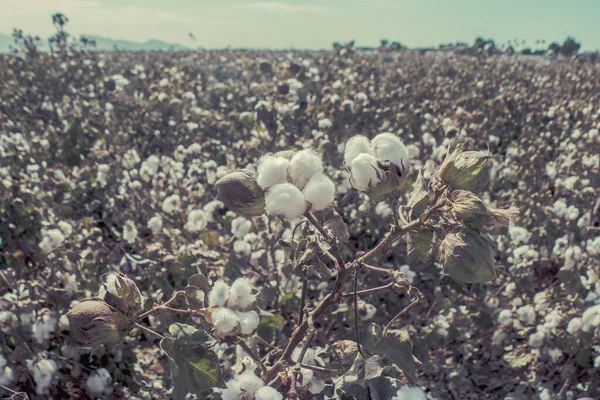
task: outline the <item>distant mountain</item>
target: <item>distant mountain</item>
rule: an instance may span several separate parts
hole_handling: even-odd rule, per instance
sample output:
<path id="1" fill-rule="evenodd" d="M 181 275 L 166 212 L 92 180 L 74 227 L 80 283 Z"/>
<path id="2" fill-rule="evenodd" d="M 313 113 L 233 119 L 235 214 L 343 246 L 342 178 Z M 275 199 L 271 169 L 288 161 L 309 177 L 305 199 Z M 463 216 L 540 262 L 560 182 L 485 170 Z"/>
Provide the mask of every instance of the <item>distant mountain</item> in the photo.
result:
<path id="1" fill-rule="evenodd" d="M 115 50 L 130 51 L 182 51 L 188 50 L 190 49 L 179 44 L 172 44 L 156 39 L 152 39 L 145 42 L 137 42 L 125 40 L 119 40 L 98 36 L 93 36 L 86 36 L 92 40 L 96 40 L 96 49 L 99 51 L 111 51 Z M 0 53 L 6 53 L 10 51 L 10 46 L 14 44 L 12 36 L 3 34 L 0 33 Z M 47 42 L 42 40 L 43 48 L 47 48 Z"/>

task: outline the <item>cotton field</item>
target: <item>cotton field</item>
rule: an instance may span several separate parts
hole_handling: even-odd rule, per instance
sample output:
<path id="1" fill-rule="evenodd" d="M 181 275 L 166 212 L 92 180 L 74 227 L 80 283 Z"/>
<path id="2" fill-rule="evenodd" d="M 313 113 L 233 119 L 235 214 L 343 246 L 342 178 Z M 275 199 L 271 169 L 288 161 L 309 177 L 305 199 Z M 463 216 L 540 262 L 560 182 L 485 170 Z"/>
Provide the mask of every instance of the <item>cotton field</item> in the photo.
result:
<path id="1" fill-rule="evenodd" d="M 325 51 L 92 52 L 80 47 L 42 54 L 25 45 L 19 52 L 0 58 L 0 394 L 15 399 L 205 399 L 563 399 L 600 398 L 600 62 L 588 60 L 471 52 L 356 49 L 348 45 Z"/>

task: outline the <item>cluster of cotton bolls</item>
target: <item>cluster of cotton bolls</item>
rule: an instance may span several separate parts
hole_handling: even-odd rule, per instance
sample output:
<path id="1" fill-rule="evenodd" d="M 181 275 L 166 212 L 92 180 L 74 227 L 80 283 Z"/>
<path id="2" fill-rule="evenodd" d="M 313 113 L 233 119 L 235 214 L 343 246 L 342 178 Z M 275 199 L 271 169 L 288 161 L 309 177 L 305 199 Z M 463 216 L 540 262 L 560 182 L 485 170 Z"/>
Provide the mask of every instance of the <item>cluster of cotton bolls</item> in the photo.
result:
<path id="1" fill-rule="evenodd" d="M 216 281 L 208 295 L 209 309 L 207 313 L 207 319 L 213 326 L 217 335 L 222 336 L 234 335 L 239 333 L 247 335 L 252 334 L 258 326 L 260 321 L 258 313 L 253 310 L 248 310 L 252 305 L 255 300 L 256 296 L 253 292 L 253 288 L 248 278 L 237 278 L 231 286 L 221 280 Z"/>
<path id="2" fill-rule="evenodd" d="M 312 149 L 305 149 L 295 153 L 290 157 L 286 154 L 271 154 L 263 156 L 259 161 L 257 168 L 257 183 L 265 192 L 265 207 L 267 214 L 281 216 L 287 219 L 294 219 L 299 217 L 307 211 L 319 211 L 325 209 L 333 202 L 335 194 L 335 185 L 325 173 L 321 156 Z"/>
<path id="3" fill-rule="evenodd" d="M 226 382 L 226 389 L 221 389 L 221 398 L 224 400 L 282 400 L 283 398 L 282 394 L 272 387 L 265 385 L 261 378 L 257 377 L 253 371 L 246 371 L 241 374 Z"/>
<path id="4" fill-rule="evenodd" d="M 348 140 L 345 146 L 344 157 L 344 164 L 349 169 L 351 176 L 351 183 L 358 190 L 364 192 L 375 186 L 386 179 L 384 170 L 380 166 L 380 161 L 387 161 L 396 166 L 400 174 L 404 174 L 409 166 L 409 154 L 408 150 L 404 144 L 398 137 L 391 133 L 382 133 L 377 135 L 370 141 L 367 137 L 360 135 L 354 136 Z"/>

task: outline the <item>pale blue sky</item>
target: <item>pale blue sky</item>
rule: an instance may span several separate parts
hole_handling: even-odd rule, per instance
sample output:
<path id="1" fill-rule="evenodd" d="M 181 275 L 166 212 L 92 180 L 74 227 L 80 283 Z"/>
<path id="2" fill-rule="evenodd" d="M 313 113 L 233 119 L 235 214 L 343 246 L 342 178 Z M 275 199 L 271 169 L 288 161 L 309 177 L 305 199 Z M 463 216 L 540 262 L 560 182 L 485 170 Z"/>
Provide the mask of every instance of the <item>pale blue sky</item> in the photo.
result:
<path id="1" fill-rule="evenodd" d="M 424 46 L 436 46 L 441 43 L 461 41 L 472 43 L 476 36 L 494 38 L 499 45 L 509 39 L 525 39 L 534 48 L 536 39 L 561 42 L 570 34 L 581 42 L 584 50 L 600 50 L 600 0 L 321 0 L 274 0 L 270 1 L 250 0 L 0 0 L 0 33 L 11 33 L 13 27 L 18 27 L 29 33 L 47 36 L 53 31 L 49 15 L 59 10 L 71 18 L 67 29 L 75 35 L 91 34 L 120 39 L 143 41 L 153 38 L 189 46 L 203 46 L 209 48 L 238 47 L 289 48 L 329 48 L 334 41 L 356 40 L 357 45 L 372 46 L 378 45 L 381 38 L 398 41 L 411 47 Z M 192 32 L 198 40 L 195 44 L 188 37 L 188 32 Z"/>

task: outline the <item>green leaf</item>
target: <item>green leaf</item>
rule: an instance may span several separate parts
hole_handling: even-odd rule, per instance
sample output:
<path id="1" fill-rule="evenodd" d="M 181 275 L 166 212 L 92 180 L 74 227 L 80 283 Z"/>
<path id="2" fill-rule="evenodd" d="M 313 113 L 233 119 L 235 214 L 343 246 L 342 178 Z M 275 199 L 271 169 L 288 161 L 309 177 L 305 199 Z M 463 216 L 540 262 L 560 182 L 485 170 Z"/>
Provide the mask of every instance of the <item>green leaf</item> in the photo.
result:
<path id="1" fill-rule="evenodd" d="M 414 383 L 416 380 L 416 362 L 413 353 L 413 346 L 409 334 L 406 330 L 388 330 L 384 338 L 383 343 L 385 344 L 387 355 L 402 371 L 406 375 L 408 379 Z"/>
<path id="2" fill-rule="evenodd" d="M 266 341 L 270 341 L 279 330 L 284 326 L 285 322 L 284 318 L 280 315 L 274 315 L 261 318 L 257 331 L 257 335 Z"/>
<path id="3" fill-rule="evenodd" d="M 206 393 L 213 387 L 224 387 L 218 357 L 215 352 L 208 349 L 206 345 L 211 345 L 206 334 L 189 325 L 183 324 L 173 324 L 169 327 L 169 331 L 173 337 L 169 337 L 162 339 L 160 344 L 161 348 L 170 358 L 174 388 L 173 395 L 174 399 L 184 399 L 189 392 L 200 395 Z"/>
<path id="4" fill-rule="evenodd" d="M 408 234 L 407 247 L 407 252 L 409 257 L 415 260 L 419 260 L 423 262 L 429 261 L 430 257 L 431 258 L 433 246 L 433 232 L 428 230 L 423 230 L 421 231 L 415 232 Z"/>

